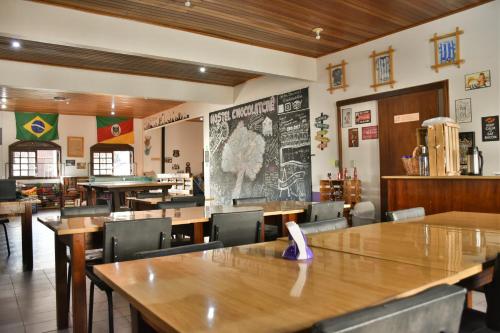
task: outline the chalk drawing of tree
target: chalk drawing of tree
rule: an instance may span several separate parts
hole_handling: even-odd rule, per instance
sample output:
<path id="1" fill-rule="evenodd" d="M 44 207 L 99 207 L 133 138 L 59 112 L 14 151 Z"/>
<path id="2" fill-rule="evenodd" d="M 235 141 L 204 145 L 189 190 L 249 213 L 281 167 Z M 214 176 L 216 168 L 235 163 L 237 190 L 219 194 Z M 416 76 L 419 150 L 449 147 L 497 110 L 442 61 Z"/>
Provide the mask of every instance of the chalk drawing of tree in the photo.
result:
<path id="1" fill-rule="evenodd" d="M 261 135 L 248 129 L 244 126 L 243 122 L 239 122 L 236 128 L 231 135 L 223 148 L 221 166 L 223 171 L 233 173 L 237 175 L 236 183 L 232 194 L 232 198 L 240 198 L 243 181 L 245 176 L 251 180 L 255 180 L 256 176 L 262 167 L 265 148 L 265 141 Z"/>

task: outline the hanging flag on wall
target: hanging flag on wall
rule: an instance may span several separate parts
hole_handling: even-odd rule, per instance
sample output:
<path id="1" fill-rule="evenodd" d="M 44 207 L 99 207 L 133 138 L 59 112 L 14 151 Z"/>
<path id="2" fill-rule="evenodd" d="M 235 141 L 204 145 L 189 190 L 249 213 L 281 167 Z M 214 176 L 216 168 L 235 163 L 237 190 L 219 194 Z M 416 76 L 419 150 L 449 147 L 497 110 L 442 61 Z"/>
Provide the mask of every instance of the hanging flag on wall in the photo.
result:
<path id="1" fill-rule="evenodd" d="M 20 140 L 39 141 L 50 141 L 59 139 L 58 134 L 58 114 L 23 113 L 15 112 L 16 126 L 16 139 Z"/>
<path id="2" fill-rule="evenodd" d="M 134 144 L 134 138 L 133 119 L 124 118 L 116 117 L 102 117 L 96 116 L 97 124 L 97 138 L 99 143 L 120 144 Z"/>

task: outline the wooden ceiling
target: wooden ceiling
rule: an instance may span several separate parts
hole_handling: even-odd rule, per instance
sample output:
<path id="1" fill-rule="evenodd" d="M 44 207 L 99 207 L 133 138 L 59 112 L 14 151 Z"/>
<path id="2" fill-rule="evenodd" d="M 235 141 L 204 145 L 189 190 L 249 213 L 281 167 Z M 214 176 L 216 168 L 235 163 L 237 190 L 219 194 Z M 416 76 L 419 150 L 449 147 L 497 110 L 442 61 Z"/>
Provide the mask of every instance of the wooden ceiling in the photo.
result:
<path id="1" fill-rule="evenodd" d="M 0 87 L 0 92 L 1 96 L 6 96 L 7 102 L 6 101 L 7 108 L 3 111 L 54 113 L 69 115 L 110 116 L 113 97 L 108 95 L 74 93 L 46 90 L 40 90 L 22 89 L 6 87 Z M 115 96 L 115 115 L 120 117 L 135 118 L 143 118 L 161 111 L 169 109 L 183 103 L 174 101 Z M 64 98 L 65 100 L 58 101 L 53 98 Z"/>
<path id="2" fill-rule="evenodd" d="M 12 38 L 0 36 L 0 59 L 3 59 L 51 65 L 121 73 L 181 80 L 228 86 L 235 86 L 258 76 L 257 74 L 207 67 L 205 74 L 199 71 L 200 66 L 192 64 L 169 61 L 131 55 L 121 54 L 96 50 L 17 39 L 23 47 L 16 49 L 11 47 Z"/>
<path id="3" fill-rule="evenodd" d="M 33 0 L 39 2 L 63 6 L 96 13 L 130 19 L 174 28 L 283 51 L 314 57 L 321 56 L 362 43 L 484 3 L 491 0 L 308 0 L 191 0 L 192 6 L 188 8 L 184 6 L 184 0 Z M 320 40 L 315 40 L 312 28 L 320 27 L 324 29 Z"/>

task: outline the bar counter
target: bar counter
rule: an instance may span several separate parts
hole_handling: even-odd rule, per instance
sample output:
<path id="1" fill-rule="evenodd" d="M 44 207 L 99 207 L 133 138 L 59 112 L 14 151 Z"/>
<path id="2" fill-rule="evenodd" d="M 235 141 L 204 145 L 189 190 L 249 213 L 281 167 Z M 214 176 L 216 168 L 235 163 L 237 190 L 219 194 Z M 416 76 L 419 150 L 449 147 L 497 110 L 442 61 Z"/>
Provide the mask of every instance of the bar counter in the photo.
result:
<path id="1" fill-rule="evenodd" d="M 383 186 L 385 185 L 387 189 L 387 195 L 385 199 L 388 211 L 421 206 L 425 208 L 426 214 L 433 214 L 451 211 L 482 212 L 493 213 L 500 213 L 500 176 L 383 176 L 381 179 Z"/>

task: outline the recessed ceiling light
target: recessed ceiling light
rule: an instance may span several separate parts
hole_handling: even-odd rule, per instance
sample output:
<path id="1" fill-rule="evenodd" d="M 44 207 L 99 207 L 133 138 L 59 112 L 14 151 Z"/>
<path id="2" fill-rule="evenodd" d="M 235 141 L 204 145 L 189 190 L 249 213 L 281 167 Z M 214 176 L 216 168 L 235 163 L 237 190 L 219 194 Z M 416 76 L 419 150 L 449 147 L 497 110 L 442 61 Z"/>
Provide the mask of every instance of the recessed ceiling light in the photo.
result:
<path id="1" fill-rule="evenodd" d="M 7 105 L 6 104 L 2 104 L 1 107 L 2 109 L 6 109 L 7 107 Z"/>
<path id="2" fill-rule="evenodd" d="M 201 120 L 199 121 L 203 121 L 203 117 L 198 118 Z"/>
<path id="3" fill-rule="evenodd" d="M 11 46 L 14 48 L 16 48 L 16 49 L 21 47 L 21 43 L 19 41 L 15 40 L 11 42 Z"/>
<path id="4" fill-rule="evenodd" d="M 1 99 L 1 103 L 6 103 L 7 101 L 6 97 L 2 97 Z"/>
<path id="5" fill-rule="evenodd" d="M 318 40 L 322 38 L 321 37 L 320 35 L 322 31 L 323 33 L 323 29 L 319 27 L 315 28 L 311 30 L 316 34 L 315 38 Z"/>
<path id="6" fill-rule="evenodd" d="M 191 1 L 187 0 L 188 1 L 185 1 L 184 5 L 187 7 L 191 7 L 192 3 L 191 5 Z"/>
<path id="7" fill-rule="evenodd" d="M 206 68 L 204 67 L 200 67 L 199 70 L 201 73 L 205 73 L 206 72 Z"/>
<path id="8" fill-rule="evenodd" d="M 111 111 L 111 115 L 115 115 L 115 111 Z"/>

